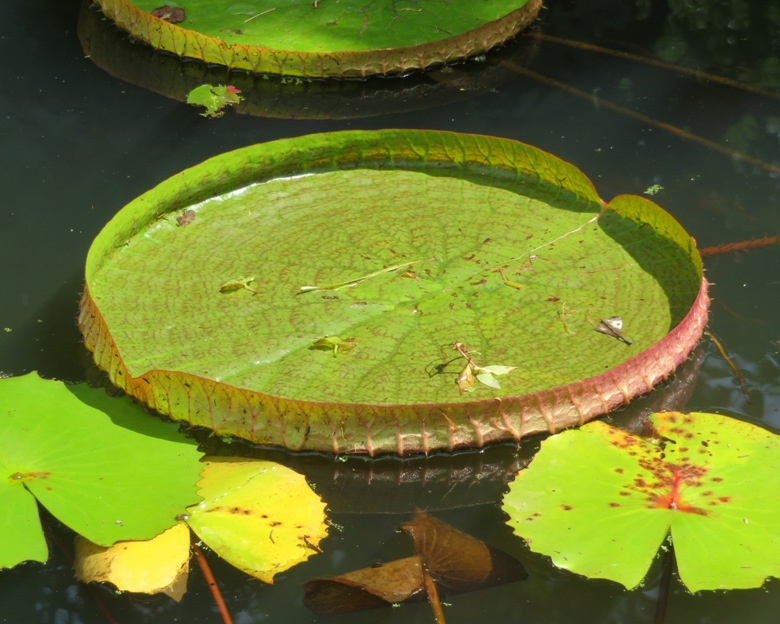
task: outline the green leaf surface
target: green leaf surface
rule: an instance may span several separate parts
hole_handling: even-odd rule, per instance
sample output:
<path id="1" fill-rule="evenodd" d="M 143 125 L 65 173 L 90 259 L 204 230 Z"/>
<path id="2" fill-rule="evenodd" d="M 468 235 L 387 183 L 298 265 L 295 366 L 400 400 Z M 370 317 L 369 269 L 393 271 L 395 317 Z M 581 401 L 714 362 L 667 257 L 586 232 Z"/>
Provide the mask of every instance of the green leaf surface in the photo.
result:
<path id="1" fill-rule="evenodd" d="M 745 422 L 714 414 L 669 412 L 652 415 L 657 435 L 653 440 L 640 438 L 600 422 L 547 439 L 529 468 L 520 472 L 504 499 L 504 508 L 516 533 L 526 539 L 533 550 L 551 556 L 555 565 L 587 576 L 610 579 L 632 588 L 642 581 L 656 553 L 670 532 L 681 579 L 691 591 L 759 587 L 768 576 L 780 577 L 780 500 L 780 438 L 768 431 Z"/>
<path id="2" fill-rule="evenodd" d="M 203 84 L 191 90 L 188 94 L 186 102 L 191 105 L 202 106 L 206 109 L 201 115 L 207 117 L 218 117 L 225 113 L 223 109 L 229 106 L 238 104 L 241 100 L 238 89 L 230 85 L 217 85 Z"/>
<path id="3" fill-rule="evenodd" d="M 253 440 L 296 448 L 367 450 L 452 448 L 578 424 L 650 389 L 687 356 L 701 334 L 707 303 L 699 259 L 691 239 L 669 215 L 645 198 L 620 195 L 605 208 L 589 181 L 574 167 L 528 145 L 487 137 L 418 131 L 338 132 L 273 142 L 222 155 L 171 179 L 124 208 L 94 241 L 88 260 L 81 324 L 88 346 L 116 384 L 165 414 Z M 480 365 L 518 368 L 501 377 L 500 389 L 479 383 L 464 401 L 456 381 L 465 363 L 451 345 L 460 341 Z M 620 314 L 631 345 L 595 331 L 601 320 Z M 347 354 L 311 347 L 331 335 L 355 345 Z M 251 289 L 220 293 L 224 284 L 252 275 Z M 173 216 L 186 209 L 197 214 L 185 228 Z M 506 278 L 524 282 L 521 290 L 506 284 Z"/>
<path id="4" fill-rule="evenodd" d="M 194 489 L 200 473 L 199 455 L 194 444 L 178 434 L 175 427 L 150 417 L 127 398 L 112 399 L 101 390 L 40 379 L 35 373 L 0 380 L 0 480 L 3 484 L 0 493 L 5 525 L 12 524 L 12 518 L 29 528 L 15 529 L 18 540 L 6 541 L 5 536 L 14 535 L 13 531 L 5 532 L 2 551 L 5 565 L 17 563 L 19 556 L 39 558 L 45 553 L 40 544 L 42 539 L 34 507 L 36 499 L 56 517 L 78 533 L 101 545 L 108 545 L 121 539 L 149 539 L 175 523 L 175 516 L 198 498 Z"/>
<path id="5" fill-rule="evenodd" d="M 160 4 L 155 0 L 97 0 L 103 12 L 131 34 L 156 48 L 237 69 L 298 76 L 339 77 L 400 73 L 459 60 L 484 52 L 510 39 L 533 20 L 541 7 L 541 0 L 486 0 L 454 3 L 444 0 L 322 0 L 317 2 L 295 0 L 240 2 L 229 0 L 198 0 L 167 4 L 185 9 L 185 19 L 174 24 L 150 15 Z"/>
<path id="6" fill-rule="evenodd" d="M 274 462 L 213 458 L 205 464 L 199 492 L 205 498 L 200 504 L 191 508 L 188 523 L 195 533 L 214 551 L 233 565 L 267 583 L 272 583 L 275 575 L 305 560 L 319 551 L 318 544 L 326 535 L 324 504 L 307 483 L 303 475 Z"/>
<path id="7" fill-rule="evenodd" d="M 14 473 L 9 474 L 6 464 L 0 456 L 0 534 L 3 538 L 0 542 L 0 569 L 12 567 L 24 561 L 34 561 L 45 562 L 48 558 L 48 548 L 41 527 L 36 501 L 24 487 L 21 479 L 14 477 Z"/>

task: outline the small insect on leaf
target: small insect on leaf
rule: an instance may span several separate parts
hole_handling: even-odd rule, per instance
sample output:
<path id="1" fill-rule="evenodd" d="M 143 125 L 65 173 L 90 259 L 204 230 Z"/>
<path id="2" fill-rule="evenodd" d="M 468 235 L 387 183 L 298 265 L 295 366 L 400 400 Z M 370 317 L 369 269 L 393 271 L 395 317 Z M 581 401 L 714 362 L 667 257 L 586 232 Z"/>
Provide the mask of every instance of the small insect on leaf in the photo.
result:
<path id="1" fill-rule="evenodd" d="M 257 294 L 257 290 L 254 289 L 249 285 L 254 282 L 256 278 L 254 276 L 246 278 L 241 278 L 223 283 L 220 287 L 220 293 L 226 294 L 238 291 L 244 289 L 250 291 L 253 295 Z"/>
<path id="2" fill-rule="evenodd" d="M 343 339 L 337 336 L 326 336 L 315 341 L 311 347 L 312 349 L 327 350 L 332 350 L 334 357 L 341 351 L 353 350 L 358 342 L 353 338 L 349 338 Z"/>
<path id="3" fill-rule="evenodd" d="M 622 332 L 623 324 L 621 316 L 614 316 L 607 319 L 603 319 L 595 329 L 596 331 L 615 338 L 630 346 L 632 343 Z"/>
<path id="4" fill-rule="evenodd" d="M 191 209 L 187 209 L 175 217 L 178 226 L 183 227 L 188 225 L 193 222 L 196 216 L 195 211 Z"/>

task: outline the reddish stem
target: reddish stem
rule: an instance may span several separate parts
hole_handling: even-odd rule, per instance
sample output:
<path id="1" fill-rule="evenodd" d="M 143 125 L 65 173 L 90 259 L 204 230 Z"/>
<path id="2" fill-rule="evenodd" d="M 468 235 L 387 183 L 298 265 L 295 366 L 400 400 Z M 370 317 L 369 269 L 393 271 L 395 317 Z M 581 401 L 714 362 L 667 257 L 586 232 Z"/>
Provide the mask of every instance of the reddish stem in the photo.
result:
<path id="1" fill-rule="evenodd" d="M 202 573 L 212 594 L 221 616 L 224 624 L 232 624 L 232 620 L 230 616 L 217 584 L 202 550 L 197 544 L 193 543 L 192 548 Z"/>

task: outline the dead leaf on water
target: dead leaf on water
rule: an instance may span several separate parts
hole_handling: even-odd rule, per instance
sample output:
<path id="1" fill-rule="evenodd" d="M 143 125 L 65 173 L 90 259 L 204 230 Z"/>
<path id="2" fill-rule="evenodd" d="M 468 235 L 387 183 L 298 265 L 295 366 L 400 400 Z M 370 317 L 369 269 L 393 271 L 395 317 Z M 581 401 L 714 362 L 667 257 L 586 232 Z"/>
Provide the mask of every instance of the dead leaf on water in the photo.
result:
<path id="1" fill-rule="evenodd" d="M 385 607 L 413 601 L 421 601 L 424 597 L 424 586 L 421 557 L 414 556 L 355 571 L 334 577 L 315 579 L 305 584 L 305 592 L 304 605 L 318 615 L 327 615 Z"/>
<path id="2" fill-rule="evenodd" d="M 415 550 L 423 560 L 428 570 L 445 592 L 462 592 L 527 579 L 527 574 L 518 560 L 513 557 L 486 544 L 482 541 L 463 532 L 423 512 L 418 512 L 411 521 L 401 526 L 402 530 L 414 539 Z"/>
<path id="3" fill-rule="evenodd" d="M 412 537 L 417 555 L 333 577 L 314 579 L 306 584 L 304 604 L 318 615 L 342 613 L 421 601 L 425 595 L 424 568 L 444 593 L 458 593 L 523 580 L 528 577 L 520 562 L 513 557 L 422 512 L 418 512 L 413 519 L 400 528 Z"/>

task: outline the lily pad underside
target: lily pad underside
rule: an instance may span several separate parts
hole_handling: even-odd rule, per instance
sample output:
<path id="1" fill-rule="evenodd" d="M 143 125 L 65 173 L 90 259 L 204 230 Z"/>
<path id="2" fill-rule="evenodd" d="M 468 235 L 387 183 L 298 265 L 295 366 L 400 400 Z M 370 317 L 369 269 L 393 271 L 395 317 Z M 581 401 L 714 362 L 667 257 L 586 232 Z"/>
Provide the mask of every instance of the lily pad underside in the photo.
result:
<path id="1" fill-rule="evenodd" d="M 701 336 L 707 315 L 706 283 L 694 242 L 671 216 L 646 198 L 622 195 L 605 206 L 588 179 L 575 167 L 539 150 L 513 141 L 445 132 L 388 130 L 321 134 L 266 143 L 224 154 L 176 175 L 123 208 L 95 239 L 88 257 L 79 324 L 87 346 L 115 384 L 163 414 L 257 443 L 332 452 L 403 453 L 476 446 L 581 424 L 646 393 L 684 361 Z M 621 337 L 595 329 L 614 316 L 622 317 Z"/>
<path id="2" fill-rule="evenodd" d="M 315 78 L 363 78 L 373 75 L 405 74 L 411 71 L 460 61 L 483 53 L 513 38 L 533 21 L 541 8 L 542 0 L 485 0 L 453 3 L 446 0 L 286 0 L 264 0 L 252 2 L 237 2 L 222 0 L 194 0 L 164 3 L 157 0 L 96 0 L 104 14 L 132 36 L 154 47 L 184 57 L 256 73 Z M 172 22 L 151 14 L 162 5 L 184 10 Z"/>

